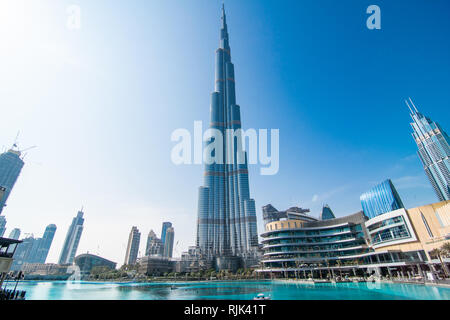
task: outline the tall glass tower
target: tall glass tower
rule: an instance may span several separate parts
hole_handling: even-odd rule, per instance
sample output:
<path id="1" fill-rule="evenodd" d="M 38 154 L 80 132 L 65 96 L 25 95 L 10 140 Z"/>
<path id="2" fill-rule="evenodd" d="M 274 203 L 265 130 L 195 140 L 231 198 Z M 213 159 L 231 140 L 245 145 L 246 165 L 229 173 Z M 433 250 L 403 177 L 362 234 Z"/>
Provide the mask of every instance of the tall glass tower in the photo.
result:
<path id="1" fill-rule="evenodd" d="M 141 234 L 136 226 L 133 226 L 130 232 L 127 246 L 125 259 L 124 264 L 127 265 L 132 265 L 136 264 L 138 255 L 140 242 L 140 238 Z"/>
<path id="2" fill-rule="evenodd" d="M 0 155 L 0 186 L 5 188 L 3 197 L 0 198 L 0 214 L 1 214 L 12 189 L 15 184 L 20 173 L 24 165 L 24 163 L 21 157 L 21 151 L 11 149 L 6 152 L 1 154 Z"/>
<path id="3" fill-rule="evenodd" d="M 172 227 L 172 223 L 170 222 L 163 222 L 162 227 L 161 236 L 161 240 L 163 245 L 165 244 L 166 232 L 168 228 Z"/>
<path id="4" fill-rule="evenodd" d="M 57 228 L 55 224 L 51 224 L 46 227 L 46 228 L 44 233 L 40 241 L 39 247 L 37 252 L 36 255 L 36 262 L 44 264 L 47 258 L 53 239 Z"/>
<path id="5" fill-rule="evenodd" d="M 411 112 L 411 116 L 413 120 L 411 124 L 413 131 L 412 135 L 418 147 L 418 154 L 428 178 L 434 189 L 436 194 L 440 201 L 450 200 L 450 138 L 437 122 L 433 121 L 419 112 L 410 98 L 409 101 L 405 101 Z"/>
<path id="6" fill-rule="evenodd" d="M 229 37 L 224 6 L 222 11 L 219 47 L 216 51 L 215 74 L 215 90 L 212 94 L 211 101 L 211 119 L 210 128 L 222 134 L 223 139 L 222 150 L 214 150 L 213 155 L 216 159 L 213 164 L 205 164 L 204 185 L 199 188 L 197 233 L 196 244 L 204 254 L 211 258 L 237 256 L 244 257 L 253 253 L 258 244 L 255 204 L 254 200 L 250 198 L 247 156 L 242 147 L 236 140 L 240 137 L 233 136 L 230 140 L 226 134 L 226 130 L 236 130 L 241 129 L 240 107 L 236 103 L 234 66 L 231 60 L 231 52 L 229 42 Z M 206 148 L 216 140 L 212 137 L 206 144 Z M 243 155 L 244 161 L 238 161 L 237 153 Z M 234 161 L 227 161 L 231 154 Z"/>
<path id="7" fill-rule="evenodd" d="M 166 236 L 164 246 L 164 257 L 171 258 L 172 258 L 174 242 L 174 229 L 173 227 L 169 227 L 166 231 Z"/>
<path id="8" fill-rule="evenodd" d="M 83 217 L 84 213 L 83 211 L 79 211 L 76 217 L 74 217 L 67 233 L 64 243 L 63 248 L 61 252 L 59 260 L 59 264 L 72 264 L 77 250 L 83 229 L 84 219 Z"/>

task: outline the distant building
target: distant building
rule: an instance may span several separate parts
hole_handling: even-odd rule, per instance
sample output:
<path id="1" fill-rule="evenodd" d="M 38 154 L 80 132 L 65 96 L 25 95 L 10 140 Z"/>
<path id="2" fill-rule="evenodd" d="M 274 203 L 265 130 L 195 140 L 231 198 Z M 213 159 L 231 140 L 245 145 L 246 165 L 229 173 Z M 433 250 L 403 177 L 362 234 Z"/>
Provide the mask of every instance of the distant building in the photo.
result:
<path id="1" fill-rule="evenodd" d="M 49 250 L 51 246 L 56 228 L 55 224 L 50 224 L 52 225 L 47 226 L 42 238 L 35 238 L 34 235 L 28 235 L 18 247 L 16 254 L 15 260 L 12 266 L 12 270 L 17 271 L 22 269 L 23 265 L 28 264 L 44 264 L 46 260 Z M 20 235 L 20 229 L 14 229 L 12 233 L 16 230 L 18 230 L 15 235 Z"/>
<path id="2" fill-rule="evenodd" d="M 6 224 L 7 222 L 5 217 L 1 215 L 0 216 L 0 236 L 1 238 L 4 234 L 6 230 Z"/>
<path id="3" fill-rule="evenodd" d="M 402 208 L 405 208 L 391 180 L 388 179 L 372 188 L 366 193 L 362 194 L 360 198 L 363 210 L 367 217 L 373 218 L 381 214 Z"/>
<path id="4" fill-rule="evenodd" d="M 59 260 L 59 264 L 72 264 L 74 260 L 81 236 L 82 235 L 84 220 L 83 216 L 84 212 L 80 210 L 77 214 L 73 219 L 66 236 Z"/>
<path id="5" fill-rule="evenodd" d="M 66 280 L 69 276 L 68 271 L 69 265 L 62 265 L 50 263 L 43 264 L 41 263 L 24 263 L 21 269 L 25 275 L 25 279 L 49 279 Z"/>
<path id="6" fill-rule="evenodd" d="M 202 253 L 200 248 L 195 246 L 190 246 L 187 252 L 183 252 L 181 256 L 181 260 L 177 261 L 175 267 L 175 271 L 181 273 L 185 273 L 198 272 L 201 270 L 207 270 L 213 268 L 213 261 L 206 256 Z"/>
<path id="7" fill-rule="evenodd" d="M 20 236 L 21 232 L 22 231 L 18 228 L 14 228 L 10 233 L 9 238 L 12 239 L 18 240 Z"/>
<path id="8" fill-rule="evenodd" d="M 173 227 L 169 227 L 166 232 L 166 235 L 164 247 L 164 257 L 171 258 L 173 254 L 174 238 L 174 229 Z"/>
<path id="9" fill-rule="evenodd" d="M 168 273 L 175 271 L 176 262 L 172 260 L 168 259 L 164 257 L 150 256 L 146 256 L 139 259 L 139 273 L 144 274 L 148 276 L 158 276 L 162 275 L 167 272 Z"/>
<path id="10" fill-rule="evenodd" d="M 39 239 L 35 239 L 33 235 L 28 235 L 26 238 L 22 239 L 20 244 L 17 247 L 16 252 L 14 258 L 14 262 L 12 263 L 11 270 L 18 271 L 22 269 L 22 265 L 26 263 L 31 263 L 35 262 L 35 258 L 38 246 L 39 246 Z"/>
<path id="11" fill-rule="evenodd" d="M 321 220 L 325 220 L 334 219 L 336 218 L 333 212 L 329 206 L 327 205 L 326 204 L 323 208 L 319 219 Z"/>
<path id="12" fill-rule="evenodd" d="M 109 269 L 114 270 L 116 267 L 116 263 L 101 257 L 91 254 L 85 253 L 87 254 L 82 254 L 77 256 L 74 260 L 74 263 L 80 268 L 81 276 L 85 276 L 89 275 L 94 267 L 105 267 Z"/>
<path id="13" fill-rule="evenodd" d="M 172 223 L 170 222 L 163 222 L 162 227 L 161 235 L 161 239 L 163 246 L 165 245 L 166 233 L 167 229 L 171 227 L 172 227 Z"/>
<path id="14" fill-rule="evenodd" d="M 21 157 L 21 152 L 13 149 L 17 145 L 14 145 L 11 149 L 4 153 L 0 154 L 0 186 L 5 188 L 3 197 L 0 200 L 0 215 L 6 205 L 6 203 L 8 198 L 17 180 L 24 165 L 24 163 Z"/>
<path id="15" fill-rule="evenodd" d="M 450 200 L 450 138 L 438 123 L 433 121 L 419 112 L 410 98 L 409 100 L 413 108 L 406 102 L 411 112 L 411 117 L 414 121 L 411 124 L 413 131 L 412 135 L 418 147 L 418 154 L 426 174 L 430 182 L 434 189 L 439 201 Z"/>
<path id="16" fill-rule="evenodd" d="M 156 235 L 153 230 L 150 230 L 147 239 L 145 254 L 145 256 L 149 256 L 153 255 L 162 256 L 164 252 L 164 248 L 161 239 L 159 239 Z"/>
<path id="17" fill-rule="evenodd" d="M 265 225 L 266 224 L 271 222 L 278 221 L 281 219 L 299 219 L 301 218 L 308 221 L 316 221 L 317 219 L 309 215 L 310 210 L 297 207 L 292 207 L 284 211 L 279 211 L 270 204 L 268 204 L 262 208 L 263 212 L 263 217 Z"/>
<path id="18" fill-rule="evenodd" d="M 46 261 L 52 242 L 57 228 L 55 224 L 51 224 L 46 227 L 46 228 L 42 238 L 41 238 L 36 256 L 36 263 L 39 263 L 44 264 Z"/>
<path id="19" fill-rule="evenodd" d="M 126 252 L 124 264 L 127 265 L 132 265 L 136 264 L 138 254 L 139 250 L 140 238 L 141 235 L 137 227 L 133 226 L 130 233 Z"/>

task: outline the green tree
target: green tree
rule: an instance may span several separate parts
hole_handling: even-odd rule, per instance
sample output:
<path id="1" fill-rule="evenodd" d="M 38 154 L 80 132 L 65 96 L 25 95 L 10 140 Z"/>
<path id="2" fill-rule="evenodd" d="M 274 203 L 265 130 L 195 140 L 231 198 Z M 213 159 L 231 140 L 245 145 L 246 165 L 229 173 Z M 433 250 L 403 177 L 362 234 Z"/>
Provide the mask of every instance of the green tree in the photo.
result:
<path id="1" fill-rule="evenodd" d="M 429 252 L 429 253 L 432 258 L 438 258 L 441 264 L 441 265 L 446 277 L 449 277 L 447 270 L 447 268 L 444 263 L 443 258 L 446 254 L 445 250 L 444 250 L 440 248 L 436 248 Z"/>

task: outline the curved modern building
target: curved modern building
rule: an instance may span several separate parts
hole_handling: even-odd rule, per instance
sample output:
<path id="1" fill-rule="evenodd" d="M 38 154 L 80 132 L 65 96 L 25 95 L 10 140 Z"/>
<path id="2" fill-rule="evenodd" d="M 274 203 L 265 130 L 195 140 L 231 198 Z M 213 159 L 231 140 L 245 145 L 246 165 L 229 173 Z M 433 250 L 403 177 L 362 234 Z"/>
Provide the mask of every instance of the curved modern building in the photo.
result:
<path id="1" fill-rule="evenodd" d="M 113 270 L 116 268 L 116 263 L 96 255 L 85 253 L 87 254 L 82 254 L 75 257 L 74 262 L 80 269 L 81 274 L 84 275 L 88 275 L 94 267 L 106 267 Z"/>
<path id="2" fill-rule="evenodd" d="M 450 273 L 450 258 L 443 258 L 443 263 L 433 255 L 433 250 L 441 247 L 450 241 L 450 200 L 410 209 L 399 209 L 380 214 L 369 220 L 362 212 L 339 218 L 319 220 L 304 213 L 296 216 L 288 214 L 289 210 L 298 212 L 292 208 L 284 212 L 279 212 L 270 205 L 263 207 L 263 212 L 267 222 L 265 226 L 265 232 L 261 234 L 264 254 L 258 272 L 276 277 L 321 278 L 327 275 L 334 277 L 338 271 L 340 275 L 365 275 L 370 274 L 408 277 L 417 276 L 433 278 L 433 273 L 444 273 L 444 269 Z"/>
<path id="3" fill-rule="evenodd" d="M 265 232 L 261 234 L 264 253 L 262 261 L 263 265 L 263 271 L 269 272 L 284 271 L 292 271 L 319 270 L 325 268 L 339 267 L 346 264 L 353 264 L 362 263 L 363 255 L 371 251 L 366 242 L 366 234 L 365 223 L 367 219 L 362 211 L 342 218 L 319 220 L 307 215 L 297 217 L 281 218 L 277 221 L 266 223 Z"/>

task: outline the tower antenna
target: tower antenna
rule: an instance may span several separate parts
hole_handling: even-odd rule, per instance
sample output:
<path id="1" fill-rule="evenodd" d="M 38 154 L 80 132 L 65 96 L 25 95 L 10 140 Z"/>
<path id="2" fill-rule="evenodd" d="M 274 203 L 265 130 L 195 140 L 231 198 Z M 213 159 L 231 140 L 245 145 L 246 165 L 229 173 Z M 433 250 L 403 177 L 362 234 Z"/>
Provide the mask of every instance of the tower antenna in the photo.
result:
<path id="1" fill-rule="evenodd" d="M 404 100 L 405 103 L 408 107 L 412 115 L 414 113 L 411 108 L 410 105 L 409 105 L 407 100 Z"/>
<path id="2" fill-rule="evenodd" d="M 409 96 L 409 99 L 414 108 L 417 113 L 418 111 L 411 98 Z"/>
<path id="3" fill-rule="evenodd" d="M 20 130 L 18 131 L 13 144 L 13 147 L 17 147 L 18 139 L 20 134 Z"/>

